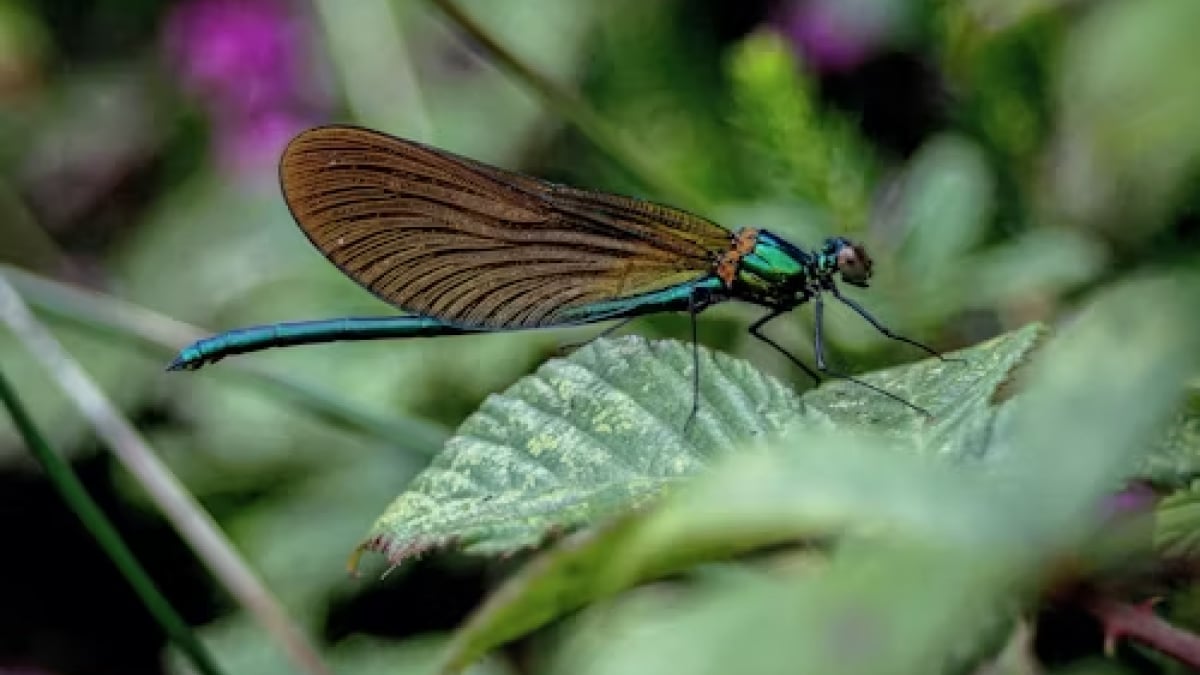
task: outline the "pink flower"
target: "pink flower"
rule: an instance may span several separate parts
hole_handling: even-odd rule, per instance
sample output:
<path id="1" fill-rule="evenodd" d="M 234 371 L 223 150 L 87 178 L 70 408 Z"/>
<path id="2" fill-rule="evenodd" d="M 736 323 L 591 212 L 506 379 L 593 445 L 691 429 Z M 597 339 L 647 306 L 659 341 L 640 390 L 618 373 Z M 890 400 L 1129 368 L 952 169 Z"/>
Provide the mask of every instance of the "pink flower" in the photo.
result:
<path id="1" fill-rule="evenodd" d="M 895 18 L 892 13 L 878 7 L 878 3 L 860 2 L 847 2 L 843 0 L 799 0 L 788 7 L 777 22 L 781 31 L 792 43 L 812 68 L 819 72 L 837 72 L 853 69 L 872 56 L 887 37 Z"/>
<path id="2" fill-rule="evenodd" d="M 313 125 L 313 120 L 306 116 L 297 114 L 285 109 L 268 109 L 252 117 L 240 118 L 226 125 L 220 122 L 215 123 L 215 139 L 217 155 L 223 167 L 244 173 L 265 169 L 273 170 L 288 142 L 300 132 Z"/>
<path id="3" fill-rule="evenodd" d="M 169 15 L 164 30 L 165 51 L 173 70 L 178 74 L 180 88 L 197 101 L 212 121 L 219 162 L 238 170 L 273 167 L 286 141 L 321 116 L 323 105 L 311 102 L 311 92 L 305 90 L 305 73 L 308 57 L 309 24 L 284 0 L 186 0 Z"/>

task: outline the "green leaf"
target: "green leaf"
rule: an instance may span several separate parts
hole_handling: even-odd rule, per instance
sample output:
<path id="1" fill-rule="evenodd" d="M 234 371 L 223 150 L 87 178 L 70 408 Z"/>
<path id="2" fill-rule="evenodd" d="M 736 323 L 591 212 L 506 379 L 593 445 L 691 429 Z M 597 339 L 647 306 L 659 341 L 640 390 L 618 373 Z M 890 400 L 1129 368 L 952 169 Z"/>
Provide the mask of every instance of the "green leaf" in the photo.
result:
<path id="1" fill-rule="evenodd" d="M 454 542 L 468 552 L 491 553 L 508 552 L 538 543 L 547 533 L 574 527 L 643 504 L 741 444 L 779 430 L 799 416 L 800 401 L 786 386 L 739 360 L 700 349 L 701 407 L 690 428 L 684 429 L 692 404 L 692 350 L 681 344 L 632 338 L 596 341 L 566 359 L 552 360 L 503 394 L 491 397 L 467 420 L 435 460 L 386 511 L 372 529 L 364 548 L 383 551 L 395 564 L 415 554 Z"/>
<path id="2" fill-rule="evenodd" d="M 1129 478 L 1140 476 L 1156 442 L 1187 396 L 1186 381 L 1200 366 L 1200 317 L 1193 310 L 1200 291 L 1200 279 L 1194 275 L 1176 274 L 1114 285 L 1082 309 L 1074 323 L 1043 348 L 1031 364 L 1026 392 L 1013 401 L 1012 414 L 998 425 L 989 453 L 1005 458 L 1012 472 L 1028 489 L 1027 501 L 1046 500 L 1044 506 L 1034 509 L 1036 526 L 1051 536 L 1086 536 L 1086 530 L 1068 528 L 1065 522 L 1080 512 L 1096 514 L 1096 490 L 1117 491 Z M 1055 523 L 1054 512 L 1064 521 Z"/>
<path id="3" fill-rule="evenodd" d="M 1155 547 L 1160 555 L 1171 558 L 1195 559 L 1200 556 L 1200 481 L 1196 481 L 1188 488 L 1166 497 L 1158 504 L 1155 514 Z"/>
<path id="4" fill-rule="evenodd" d="M 584 615 L 584 645 L 553 665 L 550 674 L 595 675 L 679 672 L 700 675 L 724 673 L 754 674 L 789 673 L 889 674 L 971 672 L 962 665 L 979 660 L 971 657 L 991 647 L 1010 621 L 988 620 L 995 615 L 996 588 L 1005 580 L 1003 565 L 982 556 L 950 555 L 936 548 L 873 545 L 846 547 L 821 569 L 807 568 L 797 574 L 736 578 L 698 583 L 637 616 L 629 616 L 602 606 Z"/>
<path id="5" fill-rule="evenodd" d="M 986 236 L 993 214 L 995 179 L 979 146 L 964 137 L 947 134 L 933 139 L 925 144 L 911 162 L 905 177 L 898 217 L 901 228 L 908 235 L 905 244 L 905 256 L 909 266 L 922 272 L 917 281 L 926 289 L 945 282 L 947 272 Z"/>
<path id="6" fill-rule="evenodd" d="M 605 553 L 595 576 L 606 583 L 623 578 L 708 529 L 713 541 L 730 540 L 730 531 L 762 531 L 762 516 L 775 506 L 778 526 L 840 525 L 855 536 L 841 539 L 826 565 L 797 574 L 693 583 L 670 608 L 632 624 L 608 623 L 603 635 L 593 635 L 593 650 L 550 671 L 577 673 L 763 673 L 786 672 L 895 673 L 959 672 L 1000 647 L 992 641 L 1019 603 L 1028 602 L 1033 589 L 1100 519 L 1096 503 L 1118 478 L 1126 476 L 1146 447 L 1146 437 L 1179 403 L 1185 377 L 1200 364 L 1200 324 L 1188 309 L 1199 290 L 1193 280 L 1157 279 L 1116 287 L 1086 308 L 1076 323 L 1040 351 L 1030 368 L 1027 391 L 1007 404 L 986 464 L 943 464 L 894 452 L 906 447 L 899 437 L 888 443 L 806 433 L 764 460 L 775 463 L 772 470 L 721 483 L 738 473 L 718 474 L 644 518 L 648 531 Z M 649 526 L 672 512 L 691 530 Z M 872 458 L 856 469 L 844 462 L 856 455 Z M 576 565 L 575 576 L 588 576 L 593 570 Z M 791 488 L 779 492 L 774 480 Z M 1125 358 L 1109 358 L 1120 349 Z"/>
<path id="7" fill-rule="evenodd" d="M 876 624 L 881 642 L 856 672 L 879 672 L 871 667 L 897 661 L 912 665 L 905 672 L 931 672 L 940 664 L 981 658 L 1007 615 L 999 609 L 1019 600 L 1040 564 L 1055 557 L 1095 520 L 1095 500 L 1145 452 L 1147 431 L 1178 399 L 1184 374 L 1195 364 L 1200 327 L 1182 311 L 1190 290 L 1184 285 L 1161 280 L 1122 287 L 1106 294 L 1042 355 L 1030 377 L 1038 388 L 1023 397 L 1009 398 L 1024 375 L 1018 371 L 1045 331 L 1034 325 L 966 352 L 966 365 L 928 361 L 868 377 L 917 397 L 947 419 L 924 432 L 920 424 L 871 414 L 872 407 L 849 395 L 825 391 L 851 385 L 843 382 L 805 396 L 805 423 L 772 444 L 775 452 L 744 452 L 652 511 L 632 514 L 602 529 L 574 536 L 536 559 L 489 600 L 457 635 L 445 662 L 450 670 L 460 668 L 491 648 L 634 583 L 770 544 L 856 534 L 854 547 L 840 546 L 829 575 L 811 584 L 770 584 L 768 589 L 720 589 L 676 621 L 675 653 L 705 652 L 708 664 L 723 659 L 701 636 L 718 634 L 726 654 L 781 654 L 809 665 L 801 672 L 824 672 L 841 658 L 834 643 L 821 642 L 829 617 L 853 612 Z M 642 673 L 661 671 L 670 650 L 650 639 Z M 1117 342 L 1142 348 L 1137 359 L 1103 359 Z M 864 426 L 876 432 L 869 439 L 846 431 Z M 992 411 L 998 403 L 1011 414 L 997 422 Z M 764 634 L 745 634 L 749 625 L 760 626 Z M 757 672 L 774 672 L 772 663 Z"/>
<path id="8" fill-rule="evenodd" d="M 739 453 L 650 512 L 634 513 L 602 527 L 577 533 L 538 557 L 496 591 L 457 634 L 446 655 L 446 669 L 455 673 L 489 650 L 594 601 L 645 580 L 685 570 L 697 564 L 780 543 L 820 539 L 849 532 L 901 532 L 921 541 L 954 542 L 967 550 L 986 540 L 985 533 L 998 538 L 995 529 L 980 529 L 979 523 L 995 519 L 978 498 L 995 490 L 982 472 L 955 468 L 934 459 L 895 451 L 893 440 L 797 429 L 760 451 Z"/>
<path id="9" fill-rule="evenodd" d="M 597 341 L 564 360 L 553 360 L 503 394 L 492 397 L 466 422 L 430 467 L 389 507 L 370 532 L 362 548 L 385 553 L 394 564 L 422 552 L 455 543 L 470 553 L 506 553 L 535 544 L 550 533 L 563 531 L 641 506 L 732 450 L 796 423 L 810 429 L 863 427 L 902 441 L 910 451 L 965 457 L 981 456 L 993 419 L 992 405 L 997 391 L 1037 343 L 1044 329 L 1033 326 L 981 344 L 958 355 L 964 362 L 927 361 L 865 376 L 866 380 L 926 406 L 939 420 L 931 423 L 902 404 L 848 381 L 827 385 L 799 399 L 783 385 L 744 362 L 701 349 L 701 408 L 690 429 L 682 428 L 692 405 L 691 346 L 670 342 L 650 342 L 636 337 Z"/>
<path id="10" fill-rule="evenodd" d="M 863 375 L 859 379 L 903 398 L 928 410 L 934 417 L 933 422 L 918 416 L 905 406 L 847 380 L 838 380 L 806 393 L 802 400 L 815 412 L 822 412 L 838 427 L 861 427 L 900 440 L 924 454 L 945 455 L 958 459 L 985 458 L 995 419 L 996 405 L 1009 397 L 1018 386 L 1019 367 L 1031 356 L 1047 335 L 1047 329 L 1041 324 L 1030 325 L 979 344 L 965 351 L 949 355 L 946 361 L 932 358 Z"/>

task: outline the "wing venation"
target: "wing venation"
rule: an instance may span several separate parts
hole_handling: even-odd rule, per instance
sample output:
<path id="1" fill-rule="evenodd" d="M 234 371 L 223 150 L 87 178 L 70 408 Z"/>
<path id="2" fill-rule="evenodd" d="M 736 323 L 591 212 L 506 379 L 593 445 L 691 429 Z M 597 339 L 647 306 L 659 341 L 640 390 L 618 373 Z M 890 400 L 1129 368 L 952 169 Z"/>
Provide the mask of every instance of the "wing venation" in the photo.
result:
<path id="1" fill-rule="evenodd" d="M 472 327 L 506 328 L 551 325 L 579 306 L 641 294 L 705 277 L 730 244 L 730 233 L 712 222 L 673 208 L 629 198 L 565 187 L 507 171 L 412 142 L 356 127 L 324 127 L 304 132 L 291 142 L 281 160 L 280 172 L 285 198 L 297 222 L 315 246 L 346 274 L 385 301 L 405 310 Z"/>

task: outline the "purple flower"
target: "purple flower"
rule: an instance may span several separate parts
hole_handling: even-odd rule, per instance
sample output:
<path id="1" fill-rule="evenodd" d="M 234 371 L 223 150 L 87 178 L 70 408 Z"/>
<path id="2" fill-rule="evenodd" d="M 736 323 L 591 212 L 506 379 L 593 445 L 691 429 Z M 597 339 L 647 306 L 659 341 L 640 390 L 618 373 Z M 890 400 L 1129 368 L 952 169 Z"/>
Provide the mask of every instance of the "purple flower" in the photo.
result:
<path id="1" fill-rule="evenodd" d="M 1136 515 L 1142 515 L 1152 512 L 1156 507 L 1160 497 L 1157 491 L 1149 484 L 1143 481 L 1133 480 L 1128 482 L 1122 490 L 1108 496 L 1101 504 L 1101 514 L 1105 519 L 1110 521 Z"/>
<path id="2" fill-rule="evenodd" d="M 789 4 L 776 22 L 779 28 L 814 70 L 821 72 L 835 72 L 853 69 L 875 53 L 890 31 L 895 18 L 891 12 L 879 7 L 878 3 L 848 2 L 844 0 L 798 0 Z"/>
<path id="3" fill-rule="evenodd" d="M 164 30 L 165 50 L 173 70 L 178 74 L 180 87 L 198 101 L 213 122 L 219 162 L 237 169 L 273 166 L 286 140 L 312 123 L 326 106 L 323 101 L 315 103 L 313 92 L 305 89 L 310 25 L 284 0 L 186 0 L 169 15 Z"/>
<path id="4" fill-rule="evenodd" d="M 216 121 L 214 125 L 216 150 L 223 166 L 241 172 L 254 172 L 261 169 L 273 171 L 278 160 L 289 141 L 302 130 L 313 126 L 313 119 L 282 108 L 265 110 L 256 116 L 243 118 L 227 123 Z"/>

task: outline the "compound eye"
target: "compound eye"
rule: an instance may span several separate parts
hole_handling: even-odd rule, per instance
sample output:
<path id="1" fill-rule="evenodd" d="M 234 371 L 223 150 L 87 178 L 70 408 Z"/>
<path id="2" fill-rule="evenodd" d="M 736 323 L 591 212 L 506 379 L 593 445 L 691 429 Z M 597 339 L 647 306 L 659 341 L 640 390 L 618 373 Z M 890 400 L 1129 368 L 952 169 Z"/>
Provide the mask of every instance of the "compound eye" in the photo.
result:
<path id="1" fill-rule="evenodd" d="M 855 245 L 849 245 L 842 248 L 837 255 L 837 267 L 843 279 L 848 283 L 856 285 L 865 286 L 872 273 L 872 261 L 861 246 Z"/>

